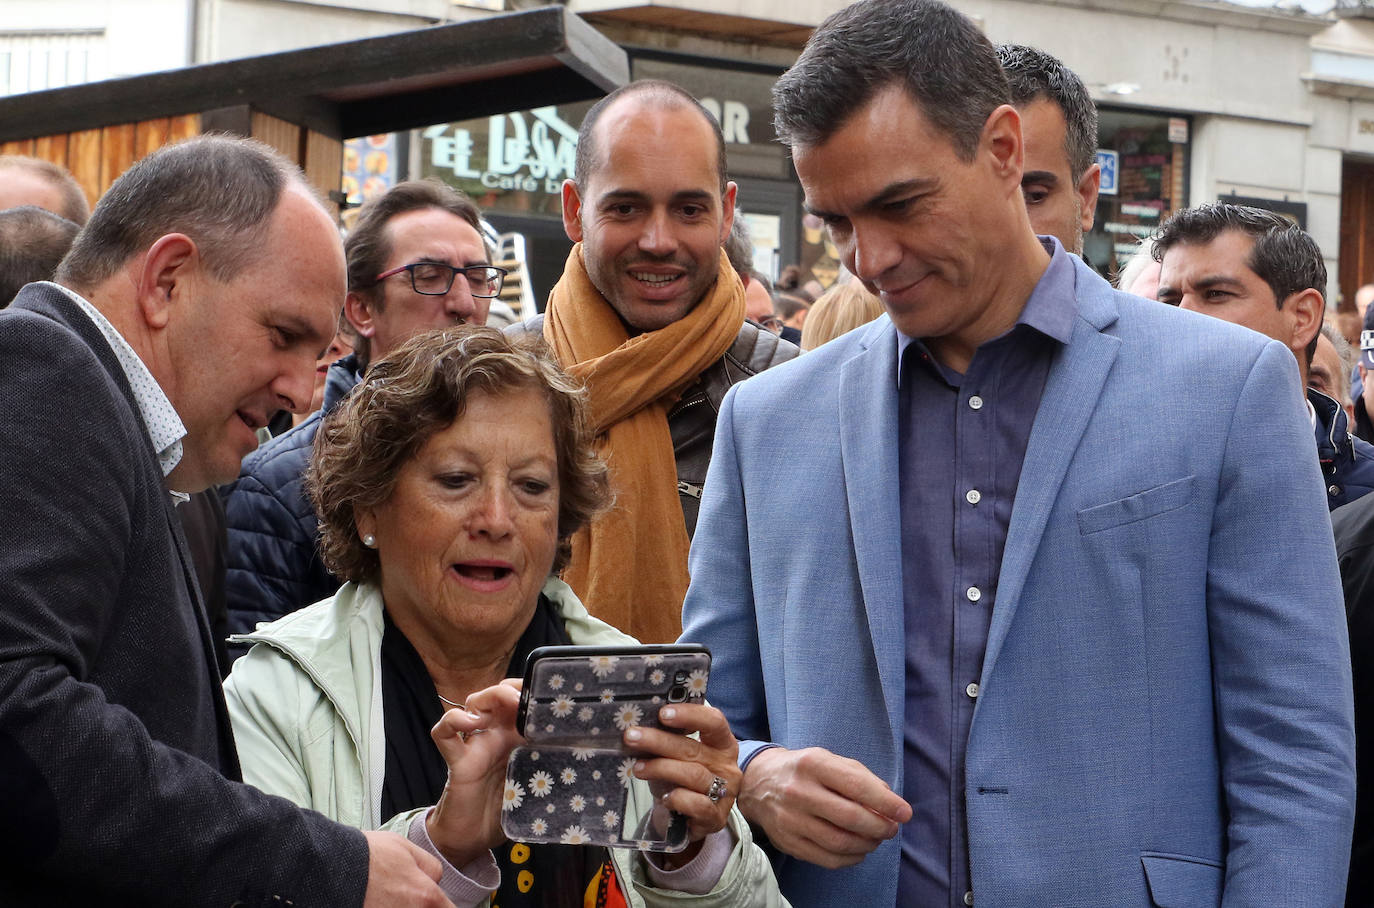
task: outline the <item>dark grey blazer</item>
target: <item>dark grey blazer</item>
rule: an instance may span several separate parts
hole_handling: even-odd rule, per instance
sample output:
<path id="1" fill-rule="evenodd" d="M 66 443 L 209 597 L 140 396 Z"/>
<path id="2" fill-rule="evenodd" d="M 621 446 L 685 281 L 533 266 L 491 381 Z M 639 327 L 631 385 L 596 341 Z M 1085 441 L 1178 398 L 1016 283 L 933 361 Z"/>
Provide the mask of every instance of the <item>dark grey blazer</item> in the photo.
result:
<path id="1" fill-rule="evenodd" d="M 30 284 L 0 316 L 0 392 L 5 403 L 5 430 L 0 440 L 0 688 L 0 905 L 103 904 L 176 905 L 360 905 L 366 883 L 367 849 L 363 835 L 242 784 L 207 625 L 186 547 L 151 442 L 119 363 L 98 330 L 72 301 L 54 287 Z"/>

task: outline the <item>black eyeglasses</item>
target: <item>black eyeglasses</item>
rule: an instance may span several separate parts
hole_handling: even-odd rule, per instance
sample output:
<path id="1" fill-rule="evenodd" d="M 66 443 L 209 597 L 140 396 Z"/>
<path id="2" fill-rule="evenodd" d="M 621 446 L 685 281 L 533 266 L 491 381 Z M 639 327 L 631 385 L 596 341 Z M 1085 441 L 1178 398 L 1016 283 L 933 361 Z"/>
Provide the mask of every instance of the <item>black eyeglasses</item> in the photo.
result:
<path id="1" fill-rule="evenodd" d="M 449 292 L 458 273 L 462 273 L 467 281 L 469 293 L 476 298 L 493 298 L 499 296 L 507 270 L 496 266 L 485 265 L 461 267 L 456 268 L 446 264 L 434 262 L 415 262 L 384 272 L 376 277 L 377 282 L 405 271 L 409 273 L 413 290 L 418 294 L 440 296 Z"/>

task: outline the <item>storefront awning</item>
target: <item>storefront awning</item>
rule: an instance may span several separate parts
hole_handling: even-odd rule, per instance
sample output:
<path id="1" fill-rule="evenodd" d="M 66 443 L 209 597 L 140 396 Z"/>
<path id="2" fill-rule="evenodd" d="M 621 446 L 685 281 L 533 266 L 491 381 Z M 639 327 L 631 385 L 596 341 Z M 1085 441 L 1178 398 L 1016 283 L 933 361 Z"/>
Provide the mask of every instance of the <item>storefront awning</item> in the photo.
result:
<path id="1" fill-rule="evenodd" d="M 260 111 L 337 139 L 395 131 L 520 109 L 599 97 L 630 79 L 625 52 L 560 5 L 402 33 L 0 98 L 0 142 L 189 114 L 211 115 L 219 109 Z"/>

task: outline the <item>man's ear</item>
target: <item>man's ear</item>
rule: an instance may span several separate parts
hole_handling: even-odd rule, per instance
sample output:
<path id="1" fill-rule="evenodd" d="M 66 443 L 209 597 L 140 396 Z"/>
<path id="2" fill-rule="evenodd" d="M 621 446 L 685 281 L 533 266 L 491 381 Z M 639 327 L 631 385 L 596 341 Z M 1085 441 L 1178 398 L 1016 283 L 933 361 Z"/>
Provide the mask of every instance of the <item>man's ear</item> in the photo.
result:
<path id="1" fill-rule="evenodd" d="M 722 199 L 723 206 L 720 239 L 722 245 L 726 242 L 731 232 L 736 214 L 736 203 L 738 188 L 735 182 L 731 181 L 726 183 L 726 189 Z"/>
<path id="2" fill-rule="evenodd" d="M 1101 169 L 1099 164 L 1093 163 L 1085 172 L 1079 181 L 1077 189 L 1082 204 L 1081 213 L 1081 227 L 1085 233 L 1091 231 L 1095 218 L 1095 209 L 1100 189 Z"/>
<path id="3" fill-rule="evenodd" d="M 370 339 L 375 333 L 374 317 L 368 305 L 368 301 L 359 292 L 351 291 L 346 294 L 344 306 L 345 316 L 359 336 Z"/>
<path id="4" fill-rule="evenodd" d="M 1299 357 L 1306 357 L 1306 350 L 1320 330 L 1325 310 L 1324 298 L 1318 290 L 1310 288 L 1290 295 L 1284 301 L 1282 309 L 1290 312 L 1293 319 L 1293 335 L 1289 345 Z"/>
<path id="5" fill-rule="evenodd" d="M 1004 104 L 995 109 L 985 122 L 980 139 L 979 154 L 989 153 L 997 175 L 1016 191 L 1019 201 L 1021 179 L 1024 167 L 1024 148 L 1020 116 L 1013 106 Z"/>
<path id="6" fill-rule="evenodd" d="M 140 312 L 146 325 L 155 330 L 165 328 L 170 318 L 173 303 L 190 291 L 193 276 L 200 261 L 196 244 L 184 234 L 169 234 L 161 237 L 149 248 L 142 258 L 138 273 L 136 294 Z"/>
<path id="7" fill-rule="evenodd" d="M 579 190 L 575 182 L 566 178 L 562 185 L 562 216 L 566 234 L 573 243 L 582 242 L 583 235 L 580 223 L 580 211 L 582 203 Z"/>

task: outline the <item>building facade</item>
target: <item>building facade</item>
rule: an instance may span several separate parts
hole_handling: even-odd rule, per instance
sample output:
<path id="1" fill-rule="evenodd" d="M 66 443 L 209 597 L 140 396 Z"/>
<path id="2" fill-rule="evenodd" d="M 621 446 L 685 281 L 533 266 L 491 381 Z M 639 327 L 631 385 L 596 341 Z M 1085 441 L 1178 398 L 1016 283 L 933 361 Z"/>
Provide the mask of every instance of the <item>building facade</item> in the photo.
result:
<path id="1" fill-rule="evenodd" d="M 1314 235 L 1328 261 L 1331 304 L 1374 278 L 1374 21 L 1359 7 L 1323 13 L 1199 0 L 954 0 L 995 41 L 1035 45 L 1061 58 L 1084 79 L 1099 106 L 1104 190 L 1084 255 L 1106 274 L 1171 212 L 1186 205 L 1228 198 L 1267 206 L 1293 217 Z M 742 210 L 751 229 L 761 271 L 797 264 L 824 285 L 839 265 L 818 226 L 804 218 L 796 175 L 772 132 L 769 91 L 819 21 L 839 6 L 839 0 L 567 0 L 566 5 L 628 51 L 635 78 L 668 78 L 698 95 L 720 117 Z M 6 0 L 0 31 L 0 94 L 319 44 L 479 17 L 539 0 L 45 0 Z M 386 139 L 359 140 L 345 160 L 356 198 L 406 176 L 435 175 L 471 192 L 499 227 L 528 237 L 534 285 L 545 294 L 568 249 L 559 221 L 557 184 L 569 173 L 584 104 L 510 112 L 478 121 L 443 123 Z"/>

